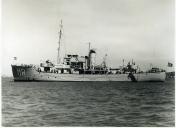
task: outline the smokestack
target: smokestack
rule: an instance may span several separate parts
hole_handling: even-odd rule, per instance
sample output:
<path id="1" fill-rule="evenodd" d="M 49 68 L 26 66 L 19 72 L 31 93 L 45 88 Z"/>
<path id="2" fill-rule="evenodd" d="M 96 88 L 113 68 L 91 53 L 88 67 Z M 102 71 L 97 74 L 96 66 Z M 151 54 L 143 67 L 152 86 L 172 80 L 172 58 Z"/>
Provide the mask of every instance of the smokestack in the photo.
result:
<path id="1" fill-rule="evenodd" d="M 95 59 L 96 53 L 94 49 L 90 49 L 89 53 L 88 64 L 89 69 L 94 69 L 95 63 Z"/>

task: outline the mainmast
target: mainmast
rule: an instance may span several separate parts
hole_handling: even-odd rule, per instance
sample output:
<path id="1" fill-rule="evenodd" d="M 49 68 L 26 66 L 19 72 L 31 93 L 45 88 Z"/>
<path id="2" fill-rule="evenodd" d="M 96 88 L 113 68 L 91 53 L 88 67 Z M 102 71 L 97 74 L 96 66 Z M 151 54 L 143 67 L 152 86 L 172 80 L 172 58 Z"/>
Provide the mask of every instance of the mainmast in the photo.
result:
<path id="1" fill-rule="evenodd" d="M 90 47 L 91 43 L 89 41 L 88 45 L 89 43 L 89 50 L 88 53 L 90 51 Z"/>
<path id="2" fill-rule="evenodd" d="M 107 68 L 107 54 L 105 54 L 105 56 L 103 58 L 103 63 L 102 63 L 104 68 Z"/>
<path id="3" fill-rule="evenodd" d="M 60 27 L 60 31 L 58 32 L 59 34 L 59 39 L 58 46 L 59 44 L 58 49 L 58 53 L 57 60 L 57 64 L 60 64 L 61 62 L 61 55 L 60 51 L 61 45 L 62 31 L 63 25 L 62 26 L 62 21 L 61 19 Z"/>

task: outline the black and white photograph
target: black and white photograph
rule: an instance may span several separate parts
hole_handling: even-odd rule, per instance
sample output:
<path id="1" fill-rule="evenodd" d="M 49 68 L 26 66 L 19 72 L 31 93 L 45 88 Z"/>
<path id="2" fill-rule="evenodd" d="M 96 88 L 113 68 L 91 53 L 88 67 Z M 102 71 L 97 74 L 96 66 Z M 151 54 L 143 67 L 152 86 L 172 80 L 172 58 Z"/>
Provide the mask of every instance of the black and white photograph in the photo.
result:
<path id="1" fill-rule="evenodd" d="M 1 0 L 1 86 L 1 126 L 6 127 L 175 127 L 175 0 Z"/>

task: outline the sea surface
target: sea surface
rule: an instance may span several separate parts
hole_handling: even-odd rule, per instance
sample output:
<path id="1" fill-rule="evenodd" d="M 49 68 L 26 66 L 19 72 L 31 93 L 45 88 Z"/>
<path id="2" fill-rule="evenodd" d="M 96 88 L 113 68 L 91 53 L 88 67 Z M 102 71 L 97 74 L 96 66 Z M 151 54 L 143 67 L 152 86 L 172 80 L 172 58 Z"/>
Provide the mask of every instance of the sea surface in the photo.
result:
<path id="1" fill-rule="evenodd" d="M 17 127 L 24 126 L 89 126 L 119 126 L 123 127 L 128 126 L 135 127 L 142 126 L 140 127 L 154 126 L 168 126 L 173 127 L 175 124 L 175 85 L 174 80 L 163 82 L 139 82 L 135 83 L 131 82 L 13 82 L 12 78 L 2 78 L 2 125 L 7 127 L 13 126 Z"/>

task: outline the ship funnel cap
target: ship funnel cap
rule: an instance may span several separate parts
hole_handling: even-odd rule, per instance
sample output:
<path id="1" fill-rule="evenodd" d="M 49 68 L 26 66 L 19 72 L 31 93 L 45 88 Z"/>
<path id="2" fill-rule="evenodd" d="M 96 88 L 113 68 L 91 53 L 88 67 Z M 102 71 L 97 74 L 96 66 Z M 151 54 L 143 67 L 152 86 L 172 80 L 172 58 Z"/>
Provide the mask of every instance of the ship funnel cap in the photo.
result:
<path id="1" fill-rule="evenodd" d="M 89 53 L 96 53 L 95 49 L 90 49 Z"/>

